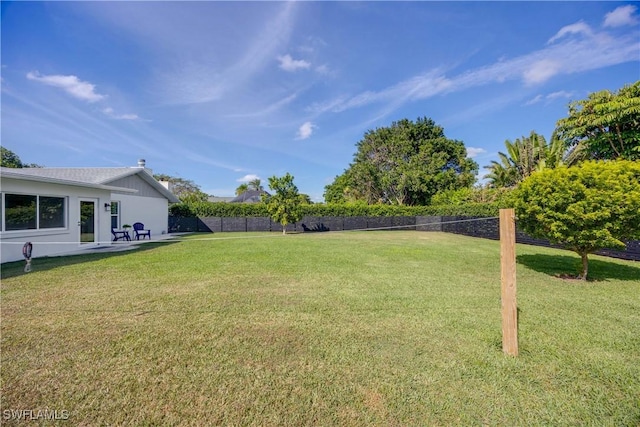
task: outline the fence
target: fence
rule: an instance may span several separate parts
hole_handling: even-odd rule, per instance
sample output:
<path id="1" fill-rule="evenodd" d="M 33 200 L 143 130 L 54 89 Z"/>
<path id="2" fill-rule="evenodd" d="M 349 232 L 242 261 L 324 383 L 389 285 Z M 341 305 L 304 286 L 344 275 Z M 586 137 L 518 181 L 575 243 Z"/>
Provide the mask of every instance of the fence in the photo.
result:
<path id="1" fill-rule="evenodd" d="M 287 226 L 287 232 L 313 232 L 387 229 L 396 230 L 438 231 L 496 240 L 499 240 L 499 218 L 468 217 L 460 216 L 414 216 L 380 217 L 316 217 L 306 216 L 301 221 Z M 271 232 L 282 231 L 282 225 L 266 217 L 193 217 L 189 218 L 169 217 L 169 232 L 243 232 L 262 231 Z M 623 259 L 640 261 L 640 241 L 629 241 L 627 245 L 627 249 L 623 251 L 605 249 L 597 252 L 599 254 Z M 516 242 L 541 246 L 553 246 L 546 240 L 533 238 L 517 229 L 516 236 Z"/>

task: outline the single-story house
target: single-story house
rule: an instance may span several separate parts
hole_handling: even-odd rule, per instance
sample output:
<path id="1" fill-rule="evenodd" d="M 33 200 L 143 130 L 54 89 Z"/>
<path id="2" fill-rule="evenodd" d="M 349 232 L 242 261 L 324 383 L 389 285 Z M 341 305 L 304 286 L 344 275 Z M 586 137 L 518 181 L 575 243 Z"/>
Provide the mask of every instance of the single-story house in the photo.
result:
<path id="1" fill-rule="evenodd" d="M 0 224 L 0 263 L 23 259 L 22 248 L 27 241 L 33 244 L 33 258 L 71 252 L 80 248 L 98 247 L 112 244 L 112 229 L 121 229 L 123 225 L 132 225 L 137 222 L 143 223 L 145 230 L 151 230 L 151 236 L 168 233 L 168 204 L 179 202 L 178 198 L 152 176 L 151 171 L 145 167 L 145 160 L 140 160 L 137 167 L 95 168 L 0 168 L 1 217 Z"/>

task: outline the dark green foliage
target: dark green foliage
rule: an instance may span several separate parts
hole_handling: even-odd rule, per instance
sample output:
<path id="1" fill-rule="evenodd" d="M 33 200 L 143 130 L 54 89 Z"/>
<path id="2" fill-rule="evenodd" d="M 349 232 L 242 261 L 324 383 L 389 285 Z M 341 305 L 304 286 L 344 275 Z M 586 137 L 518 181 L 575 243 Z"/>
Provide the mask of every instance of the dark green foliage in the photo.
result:
<path id="1" fill-rule="evenodd" d="M 27 164 L 22 162 L 18 155 L 8 149 L 4 147 L 0 146 L 0 166 L 10 168 L 38 168 L 43 166 L 32 163 Z"/>
<path id="2" fill-rule="evenodd" d="M 354 201 L 359 200 L 369 204 L 428 205 L 432 196 L 440 191 L 473 186 L 478 167 L 474 161 L 468 158 L 464 143 L 446 138 L 442 127 L 436 125 L 432 119 L 420 118 L 415 123 L 405 118 L 389 126 L 366 132 L 363 139 L 357 144 L 357 150 L 352 163 L 343 175 L 336 177 L 334 183 L 326 187 L 325 200 L 333 202 Z"/>
<path id="3" fill-rule="evenodd" d="M 169 215 L 177 217 L 268 217 L 269 215 L 264 203 L 249 204 L 249 203 L 202 202 L 196 203 L 182 203 L 174 204 L 169 207 Z"/>
<path id="4" fill-rule="evenodd" d="M 591 93 L 586 99 L 573 102 L 569 104 L 569 116 L 558 121 L 556 132 L 565 145 L 574 152 L 579 159 L 615 159 L 640 160 L 640 81 L 624 87 L 614 94 L 607 90 Z"/>
<path id="5" fill-rule="evenodd" d="M 490 217 L 497 216 L 499 208 L 499 203 L 467 203 L 459 205 L 421 206 L 371 205 L 364 203 L 349 203 L 333 204 L 317 204 L 301 205 L 300 210 L 304 216 L 340 216 L 349 217 L 364 216 L 373 217 L 406 216 L 438 215 L 453 216 L 485 216 Z M 170 206 L 169 215 L 177 217 L 270 217 L 269 213 L 264 203 L 249 204 L 237 203 L 222 203 L 203 202 L 191 204 L 180 203 Z"/>

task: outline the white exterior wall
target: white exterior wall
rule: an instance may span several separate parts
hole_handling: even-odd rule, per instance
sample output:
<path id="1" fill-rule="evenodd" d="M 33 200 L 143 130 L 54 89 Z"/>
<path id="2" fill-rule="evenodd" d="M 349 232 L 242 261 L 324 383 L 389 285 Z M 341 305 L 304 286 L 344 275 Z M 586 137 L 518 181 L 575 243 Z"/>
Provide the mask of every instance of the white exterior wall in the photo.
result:
<path id="1" fill-rule="evenodd" d="M 23 260 L 22 249 L 25 242 L 31 242 L 33 246 L 32 258 L 67 253 L 82 248 L 111 245 L 110 212 L 105 211 L 104 204 L 111 201 L 111 191 L 84 187 L 12 179 L 2 177 L 1 192 L 3 193 L 66 197 L 65 227 L 57 229 L 31 230 L 0 231 L 0 263 Z M 95 212 L 97 220 L 95 232 L 97 242 L 80 244 L 80 199 L 95 200 L 96 204 Z"/>
<path id="2" fill-rule="evenodd" d="M 168 232 L 168 202 L 167 198 L 143 197 L 133 195 L 117 194 L 113 194 L 111 200 L 120 202 L 120 225 L 127 224 L 132 225 L 137 222 L 143 223 L 146 230 L 151 230 L 151 238 Z M 134 233 L 132 229 L 130 233 L 133 239 Z"/>

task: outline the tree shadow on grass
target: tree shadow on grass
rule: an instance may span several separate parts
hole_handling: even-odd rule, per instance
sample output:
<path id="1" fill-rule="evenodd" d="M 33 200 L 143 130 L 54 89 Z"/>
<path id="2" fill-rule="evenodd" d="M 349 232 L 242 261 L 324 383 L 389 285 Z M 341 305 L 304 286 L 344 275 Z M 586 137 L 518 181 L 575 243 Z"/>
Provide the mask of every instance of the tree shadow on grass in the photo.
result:
<path id="1" fill-rule="evenodd" d="M 548 274 L 557 277 L 564 277 L 567 275 L 577 275 L 581 269 L 581 261 L 579 257 L 568 255 L 530 254 L 517 255 L 517 262 L 535 271 Z M 612 279 L 617 280 L 640 281 L 640 262 L 637 266 L 633 265 L 625 265 L 611 261 L 599 259 L 592 259 L 590 256 L 589 263 L 588 281 L 599 281 Z"/>
<path id="2" fill-rule="evenodd" d="M 136 254 L 162 246 L 178 243 L 178 241 L 165 240 L 160 242 L 150 243 L 145 243 L 132 249 L 119 251 L 91 252 L 93 253 L 56 256 L 50 256 L 38 258 L 33 258 L 31 263 L 32 269 L 31 273 L 51 270 L 59 267 L 100 260 L 109 258 Z M 23 275 L 28 274 L 24 272 L 25 260 L 12 262 L 3 263 L 1 267 L 0 276 L 1 279 L 6 279 Z"/>

